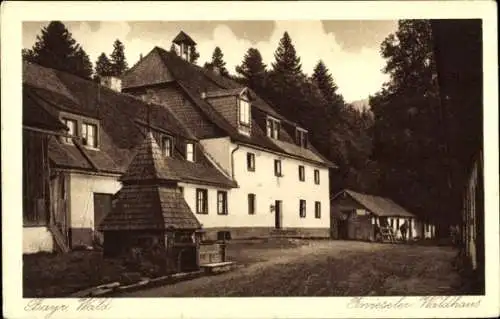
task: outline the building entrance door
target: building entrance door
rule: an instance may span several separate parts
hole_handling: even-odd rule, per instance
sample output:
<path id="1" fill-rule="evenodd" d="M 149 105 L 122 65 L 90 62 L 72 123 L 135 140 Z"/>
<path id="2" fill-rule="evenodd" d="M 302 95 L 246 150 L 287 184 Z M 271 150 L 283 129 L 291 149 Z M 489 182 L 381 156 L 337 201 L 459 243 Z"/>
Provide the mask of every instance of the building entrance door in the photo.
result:
<path id="1" fill-rule="evenodd" d="M 280 200 L 276 200 L 275 203 L 275 228 L 277 229 L 281 229 L 282 227 L 282 201 Z"/>

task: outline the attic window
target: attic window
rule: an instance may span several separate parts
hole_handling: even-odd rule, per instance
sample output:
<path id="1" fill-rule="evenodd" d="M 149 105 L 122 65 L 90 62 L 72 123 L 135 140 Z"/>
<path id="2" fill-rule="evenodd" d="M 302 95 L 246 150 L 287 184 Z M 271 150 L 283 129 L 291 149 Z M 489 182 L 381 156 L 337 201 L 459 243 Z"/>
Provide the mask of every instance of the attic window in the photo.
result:
<path id="1" fill-rule="evenodd" d="M 186 146 L 186 160 L 192 162 L 194 162 L 194 147 L 193 143 L 187 143 Z"/>
<path id="2" fill-rule="evenodd" d="M 95 124 L 85 123 L 86 122 L 82 123 L 82 129 L 81 133 L 82 137 L 82 144 L 93 148 L 97 148 L 97 127 Z"/>
<path id="3" fill-rule="evenodd" d="M 250 125 L 250 105 L 248 101 L 242 99 L 238 99 L 239 103 L 239 123 L 246 126 Z"/>
<path id="4" fill-rule="evenodd" d="M 67 135 L 74 136 L 76 136 L 76 129 L 77 123 L 75 120 L 67 119 L 63 119 L 64 124 L 67 126 L 68 130 Z M 64 142 L 68 143 L 72 143 L 72 138 L 70 137 L 64 137 Z"/>
<path id="5" fill-rule="evenodd" d="M 296 128 L 296 144 L 304 148 L 307 148 L 308 143 L 308 139 L 307 132 L 306 130 L 300 128 Z"/>
<path id="6" fill-rule="evenodd" d="M 167 157 L 171 157 L 172 155 L 172 147 L 173 143 L 172 142 L 172 138 L 168 136 L 163 136 L 162 139 L 162 151 L 163 155 Z"/>
<path id="7" fill-rule="evenodd" d="M 280 121 L 276 119 L 269 117 L 268 116 L 266 124 L 266 128 L 267 136 L 272 138 L 275 139 L 279 139 L 280 127 Z"/>

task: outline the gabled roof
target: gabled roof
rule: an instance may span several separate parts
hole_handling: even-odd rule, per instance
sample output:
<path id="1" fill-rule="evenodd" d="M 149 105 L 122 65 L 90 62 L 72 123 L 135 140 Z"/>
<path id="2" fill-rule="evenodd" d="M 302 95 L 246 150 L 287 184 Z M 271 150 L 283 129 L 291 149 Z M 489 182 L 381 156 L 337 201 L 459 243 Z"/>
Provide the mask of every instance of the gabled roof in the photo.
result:
<path id="1" fill-rule="evenodd" d="M 184 141 L 197 141 L 197 139 L 166 106 L 155 104 L 149 104 L 134 96 L 117 92 L 91 81 L 80 78 L 64 72 L 43 67 L 35 64 L 23 63 L 23 107 L 41 106 L 57 120 L 60 116 L 61 111 L 99 120 L 99 150 L 94 150 L 81 146 L 75 140 L 74 145 L 65 143 L 53 136 L 49 141 L 49 158 L 56 167 L 120 174 L 124 173 L 145 137 L 143 129 L 148 120 L 148 111 L 150 115 L 150 126 L 157 132 L 161 132 L 172 136 L 175 140 Z M 193 163 L 185 161 L 179 150 L 175 147 L 173 157 L 163 161 L 173 161 L 175 166 L 182 168 L 178 178 L 183 179 L 192 179 L 201 184 L 213 184 L 225 187 L 235 187 L 235 183 L 212 165 L 208 164 L 204 154 L 197 152 L 197 158 L 201 162 Z M 31 112 L 23 112 L 23 121 L 39 121 L 40 117 Z"/>
<path id="2" fill-rule="evenodd" d="M 370 195 L 361 193 L 346 189 L 340 192 L 331 199 L 334 201 L 342 196 L 349 196 L 361 205 L 366 209 L 370 211 L 374 214 L 378 216 L 391 217 L 408 217 L 415 218 L 416 216 L 409 212 L 399 205 L 390 199 L 378 196 Z"/>
<path id="3" fill-rule="evenodd" d="M 250 136 L 240 134 L 237 128 L 227 121 L 210 103 L 210 98 L 203 99 L 203 95 L 211 97 L 229 93 L 234 94 L 243 90 L 242 85 L 226 77 L 220 76 L 184 60 L 176 54 L 156 47 L 147 55 L 153 55 L 161 58 L 163 65 L 156 68 L 158 70 L 165 70 L 170 78 L 174 78 L 176 84 L 205 116 L 208 121 L 222 131 L 234 141 L 249 145 L 261 147 L 275 152 L 287 154 L 297 158 L 304 159 L 323 165 L 334 167 L 334 165 L 318 153 L 312 146 L 308 146 L 308 151 L 298 151 L 292 146 L 284 149 L 267 136 L 257 122 L 252 121 L 252 131 Z M 258 110 L 296 127 L 298 125 L 288 120 L 277 112 L 273 107 L 262 98 L 255 94 L 252 90 L 248 89 L 254 99 L 251 105 Z M 123 76 L 123 89 L 134 88 L 136 82 L 146 86 L 148 73 L 138 71 L 139 63 Z M 295 141 L 285 131 L 282 135 L 288 137 L 283 141 Z M 207 132 L 202 132 L 203 138 L 209 138 Z M 166 79 L 166 75 L 157 77 Z"/>
<path id="4" fill-rule="evenodd" d="M 120 180 L 124 183 L 132 183 L 142 181 L 176 181 L 179 179 L 170 166 L 166 165 L 166 163 L 160 149 L 151 132 L 148 132 L 147 136 L 138 148 L 137 152 L 128 167 L 125 173 L 121 176 Z"/>
<path id="5" fill-rule="evenodd" d="M 176 36 L 172 42 L 178 44 L 184 43 L 190 45 L 196 45 L 196 42 L 188 35 L 183 31 L 179 31 L 181 32 Z"/>

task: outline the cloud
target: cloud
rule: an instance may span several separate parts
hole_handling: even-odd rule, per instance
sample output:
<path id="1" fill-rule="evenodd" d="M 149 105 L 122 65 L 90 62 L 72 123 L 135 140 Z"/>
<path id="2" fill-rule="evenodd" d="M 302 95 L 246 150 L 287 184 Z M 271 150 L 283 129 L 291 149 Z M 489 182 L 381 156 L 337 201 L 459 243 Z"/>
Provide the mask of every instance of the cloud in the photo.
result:
<path id="1" fill-rule="evenodd" d="M 211 55 L 216 45 L 222 49 L 228 70 L 233 73 L 236 65 L 240 64 L 245 53 L 250 47 L 257 47 L 262 55 L 265 62 L 269 67 L 274 60 L 274 53 L 284 32 L 287 31 L 290 35 L 298 55 L 301 59 L 303 71 L 310 75 L 319 59 L 323 60 L 333 75 L 340 92 L 347 101 L 363 99 L 378 91 L 387 78 L 381 71 L 385 63 L 379 52 L 378 48 L 363 48 L 355 52 L 345 50 L 338 42 L 333 33 L 328 33 L 324 31 L 321 21 L 276 21 L 275 28 L 268 40 L 253 44 L 249 41 L 237 37 L 230 28 L 224 25 L 218 25 L 213 31 L 210 39 L 196 39 L 200 53 L 200 61 L 207 61 L 211 59 Z"/>
<path id="2" fill-rule="evenodd" d="M 347 101 L 363 99 L 379 90 L 388 77 L 381 72 L 385 62 L 379 53 L 378 48 L 371 48 L 365 47 L 355 52 L 343 48 L 332 32 L 326 32 L 321 21 L 276 21 L 271 35 L 264 40 L 256 43 L 237 36 L 229 26 L 221 23 L 214 26 L 212 33 L 205 30 L 189 33 L 198 44 L 197 48 L 200 53 L 199 65 L 210 60 L 214 47 L 219 46 L 222 50 L 227 68 L 231 73 L 235 73 L 235 66 L 240 64 L 248 48 L 255 47 L 261 52 L 265 63 L 269 66 L 274 60 L 274 53 L 284 32 L 289 33 L 298 55 L 301 59 L 303 71 L 310 75 L 318 60 L 322 59 L 330 70 L 341 93 Z M 73 36 L 83 47 L 90 57 L 92 62 L 95 62 L 100 53 L 104 52 L 109 55 L 112 51 L 112 44 L 118 38 L 124 43 L 127 60 L 130 67 L 138 61 L 140 54 L 146 55 L 154 46 L 159 46 L 169 50 L 172 38 L 180 31 L 173 27 L 158 34 L 143 34 L 143 36 L 131 36 L 132 27 L 128 22 L 105 21 L 100 23 L 99 29 L 86 22 L 70 23 L 68 27 Z M 33 39 L 29 47 L 34 41 L 34 34 L 27 34 L 26 39 Z M 26 48 L 28 41 L 23 41 Z"/>

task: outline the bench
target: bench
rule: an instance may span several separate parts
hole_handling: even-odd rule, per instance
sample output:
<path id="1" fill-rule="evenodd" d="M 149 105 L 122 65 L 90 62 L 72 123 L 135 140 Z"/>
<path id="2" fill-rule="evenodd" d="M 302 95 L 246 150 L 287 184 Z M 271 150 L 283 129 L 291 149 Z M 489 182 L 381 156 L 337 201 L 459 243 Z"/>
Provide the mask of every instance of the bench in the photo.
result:
<path id="1" fill-rule="evenodd" d="M 199 266 L 207 272 L 212 274 L 217 273 L 224 272 L 230 270 L 234 264 L 235 263 L 231 261 L 228 261 L 224 262 L 220 262 L 205 264 Z"/>

